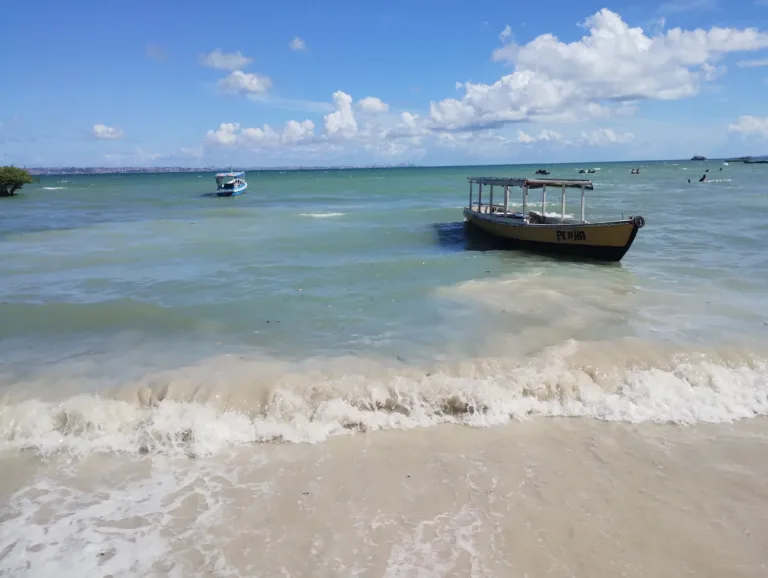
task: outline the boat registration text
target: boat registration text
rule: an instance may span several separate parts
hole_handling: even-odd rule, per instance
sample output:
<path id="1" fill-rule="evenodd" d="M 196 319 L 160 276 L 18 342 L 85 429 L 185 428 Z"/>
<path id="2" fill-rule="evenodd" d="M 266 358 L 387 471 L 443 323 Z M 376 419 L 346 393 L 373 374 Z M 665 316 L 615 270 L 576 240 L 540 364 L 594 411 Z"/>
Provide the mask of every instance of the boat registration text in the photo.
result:
<path id="1" fill-rule="evenodd" d="M 556 237 L 558 242 L 563 241 L 586 241 L 586 232 L 582 230 L 556 230 Z"/>

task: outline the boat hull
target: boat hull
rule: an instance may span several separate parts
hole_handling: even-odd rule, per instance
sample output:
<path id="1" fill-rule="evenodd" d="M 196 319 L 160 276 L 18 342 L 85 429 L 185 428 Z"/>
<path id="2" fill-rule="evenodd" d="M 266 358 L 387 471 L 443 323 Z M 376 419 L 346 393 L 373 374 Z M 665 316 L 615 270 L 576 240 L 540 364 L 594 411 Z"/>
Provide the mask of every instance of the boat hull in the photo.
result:
<path id="1" fill-rule="evenodd" d="M 241 187 L 230 190 L 217 190 L 216 195 L 220 197 L 226 197 L 237 196 L 243 193 L 247 189 L 247 184 Z"/>
<path id="2" fill-rule="evenodd" d="M 622 259 L 633 243 L 638 230 L 644 223 L 641 218 L 603 223 L 566 223 L 526 224 L 504 216 L 483 214 L 464 208 L 464 215 L 470 225 L 483 233 L 496 244 L 505 248 L 526 250 L 566 256 L 616 262 Z"/>

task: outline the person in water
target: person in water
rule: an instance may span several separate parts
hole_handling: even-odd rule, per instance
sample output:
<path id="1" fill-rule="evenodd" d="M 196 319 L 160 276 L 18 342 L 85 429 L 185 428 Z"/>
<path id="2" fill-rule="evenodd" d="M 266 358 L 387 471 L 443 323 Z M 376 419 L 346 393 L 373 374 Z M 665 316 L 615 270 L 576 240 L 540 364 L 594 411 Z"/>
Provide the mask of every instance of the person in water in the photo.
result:
<path id="1" fill-rule="evenodd" d="M 707 176 L 705 172 L 699 180 L 699 182 L 703 182 L 707 180 Z"/>

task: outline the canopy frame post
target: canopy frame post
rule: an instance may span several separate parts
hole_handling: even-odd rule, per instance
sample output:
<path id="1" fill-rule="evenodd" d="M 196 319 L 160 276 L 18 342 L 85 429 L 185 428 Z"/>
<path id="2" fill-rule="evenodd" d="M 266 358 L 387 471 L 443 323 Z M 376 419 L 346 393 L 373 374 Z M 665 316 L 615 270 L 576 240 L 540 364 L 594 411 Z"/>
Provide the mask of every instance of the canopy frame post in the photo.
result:
<path id="1" fill-rule="evenodd" d="M 493 191 L 494 185 L 492 184 L 490 185 L 489 206 L 489 214 L 492 214 L 494 209 L 493 202 Z"/>
<path id="2" fill-rule="evenodd" d="M 482 214 L 482 182 L 479 183 L 478 200 L 478 212 Z"/>
<path id="3" fill-rule="evenodd" d="M 523 187 L 523 208 L 522 212 L 523 214 L 523 218 L 526 218 L 527 214 L 527 208 L 528 190 L 528 186 L 526 183 Z"/>
<path id="4" fill-rule="evenodd" d="M 561 201 L 561 222 L 564 222 L 565 218 L 566 196 L 566 189 L 565 184 L 561 185 L 562 192 Z"/>

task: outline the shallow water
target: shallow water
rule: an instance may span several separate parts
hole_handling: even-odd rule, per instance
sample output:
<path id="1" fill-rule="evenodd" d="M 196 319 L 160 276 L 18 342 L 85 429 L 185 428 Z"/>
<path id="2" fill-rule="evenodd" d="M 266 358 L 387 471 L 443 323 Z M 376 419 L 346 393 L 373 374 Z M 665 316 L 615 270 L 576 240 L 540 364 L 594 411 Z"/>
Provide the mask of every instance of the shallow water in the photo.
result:
<path id="1" fill-rule="evenodd" d="M 768 194 L 764 193 L 765 165 L 671 162 L 640 164 L 641 175 L 629 175 L 630 164 L 600 164 L 586 214 L 592 220 L 641 213 L 647 222 L 621 264 L 578 263 L 517 252 L 483 251 L 464 236 L 461 213 L 469 174 L 531 175 L 535 167 L 505 167 L 249 173 L 249 194 L 229 199 L 211 198 L 211 174 L 47 177 L 17 198 L 4 200 L 0 220 L 0 461 L 11 474 L 0 480 L 0 569 L 10 575 L 46 576 L 61 571 L 85 575 L 348 576 L 651 576 L 708 575 L 763 576 L 768 525 L 764 490 L 768 402 L 768 306 L 763 298 L 768 277 Z M 576 177 L 577 165 L 552 169 L 553 176 Z M 695 182 L 707 167 L 713 182 Z M 576 194 L 566 212 L 579 213 Z"/>

